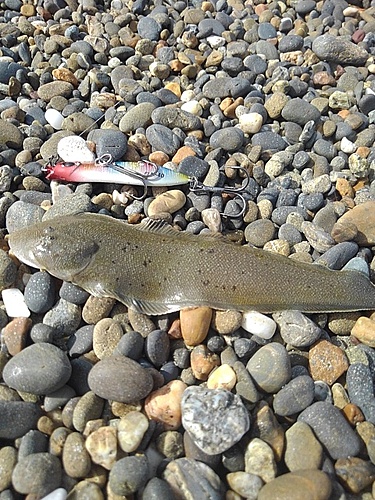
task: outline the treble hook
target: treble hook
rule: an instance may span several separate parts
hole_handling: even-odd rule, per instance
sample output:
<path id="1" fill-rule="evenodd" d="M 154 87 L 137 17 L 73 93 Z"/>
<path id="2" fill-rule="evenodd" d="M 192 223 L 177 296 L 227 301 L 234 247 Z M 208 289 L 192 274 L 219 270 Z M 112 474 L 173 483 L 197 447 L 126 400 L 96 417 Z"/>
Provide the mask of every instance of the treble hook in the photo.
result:
<path id="1" fill-rule="evenodd" d="M 246 201 L 242 194 L 248 186 L 250 181 L 250 176 L 246 169 L 240 166 L 234 166 L 230 168 L 241 170 L 245 173 L 246 179 L 244 185 L 237 187 L 225 185 L 220 187 L 221 186 L 208 186 L 200 182 L 196 177 L 192 177 L 190 183 L 190 190 L 193 192 L 209 192 L 215 194 L 234 194 L 235 198 L 239 198 L 243 207 L 239 213 L 234 215 L 230 215 L 223 213 L 220 214 L 221 216 L 235 218 L 239 218 L 243 216 L 246 210 Z"/>

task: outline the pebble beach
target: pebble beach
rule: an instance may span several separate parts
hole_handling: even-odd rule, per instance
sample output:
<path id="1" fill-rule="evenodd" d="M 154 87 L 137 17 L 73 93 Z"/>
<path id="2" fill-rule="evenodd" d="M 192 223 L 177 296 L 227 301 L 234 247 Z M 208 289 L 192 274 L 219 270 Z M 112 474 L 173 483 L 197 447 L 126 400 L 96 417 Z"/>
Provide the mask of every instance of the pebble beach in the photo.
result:
<path id="1" fill-rule="evenodd" d="M 97 298 L 77 286 L 22 263 L 8 249 L 7 234 L 57 216 L 96 212 L 136 226 L 147 218 L 163 220 L 177 230 L 205 237 L 214 234 L 237 245 L 248 245 L 301 262 L 364 273 L 375 283 L 375 2 L 368 0 L 186 0 L 37 0 L 5 0 L 0 2 L 0 288 L 3 300 L 0 304 L 0 500 L 118 500 L 123 499 L 244 500 L 372 500 L 375 496 L 375 314 L 371 311 L 307 314 L 292 309 L 269 314 L 197 307 L 159 316 L 143 315 L 111 298 Z M 43 168 L 57 153 L 59 141 L 69 136 L 81 137 L 97 158 L 110 154 L 114 161 L 136 162 L 145 159 L 196 179 L 209 189 L 194 191 L 187 185 L 148 188 L 145 198 L 138 186 L 91 182 L 71 183 L 47 180 Z M 215 189 L 225 186 L 240 190 L 240 195 Z"/>

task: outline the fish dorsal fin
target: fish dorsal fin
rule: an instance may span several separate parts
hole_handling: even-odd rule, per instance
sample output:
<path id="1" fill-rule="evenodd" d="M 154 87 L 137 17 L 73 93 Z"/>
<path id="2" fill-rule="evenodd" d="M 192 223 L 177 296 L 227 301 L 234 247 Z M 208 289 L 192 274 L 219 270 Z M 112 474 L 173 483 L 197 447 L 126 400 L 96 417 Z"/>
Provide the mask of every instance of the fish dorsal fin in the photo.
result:
<path id="1" fill-rule="evenodd" d="M 163 220 L 159 219 L 155 219 L 145 218 L 137 227 L 136 225 L 137 229 L 148 232 L 174 236 L 177 236 L 181 233 L 175 229 Z"/>

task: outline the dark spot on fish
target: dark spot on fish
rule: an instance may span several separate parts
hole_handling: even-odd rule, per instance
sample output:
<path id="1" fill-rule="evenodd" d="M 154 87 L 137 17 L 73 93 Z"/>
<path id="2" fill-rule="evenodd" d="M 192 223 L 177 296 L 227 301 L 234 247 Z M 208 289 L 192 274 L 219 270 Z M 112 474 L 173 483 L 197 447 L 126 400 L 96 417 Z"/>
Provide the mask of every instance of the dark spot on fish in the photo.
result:
<path id="1" fill-rule="evenodd" d="M 235 292 L 237 287 L 235 286 L 237 285 L 232 285 L 232 291 Z"/>
<path id="2" fill-rule="evenodd" d="M 203 279 L 202 283 L 205 287 L 206 286 L 210 285 L 210 280 L 208 279 L 204 280 Z"/>
<path id="3" fill-rule="evenodd" d="M 211 248 L 210 248 L 207 253 L 210 254 L 214 254 L 215 253 L 215 249 Z"/>

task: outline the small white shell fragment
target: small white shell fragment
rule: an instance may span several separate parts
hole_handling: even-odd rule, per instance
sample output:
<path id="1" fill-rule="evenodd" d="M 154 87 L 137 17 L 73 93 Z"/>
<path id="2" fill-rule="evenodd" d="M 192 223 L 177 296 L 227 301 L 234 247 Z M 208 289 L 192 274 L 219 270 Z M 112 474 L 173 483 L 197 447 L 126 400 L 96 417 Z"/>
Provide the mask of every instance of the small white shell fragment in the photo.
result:
<path id="1" fill-rule="evenodd" d="M 95 161 L 95 155 L 88 147 L 85 140 L 79 136 L 67 136 L 60 140 L 57 146 L 57 152 L 61 159 L 66 162 L 91 162 Z"/>
<path id="2" fill-rule="evenodd" d="M 46 110 L 45 114 L 45 118 L 48 123 L 56 130 L 61 130 L 62 123 L 64 119 L 63 115 L 58 111 L 52 108 L 50 108 Z"/>
<path id="3" fill-rule="evenodd" d="M 341 151 L 345 152 L 346 153 L 351 154 L 355 152 L 357 148 L 356 144 L 355 144 L 351 141 L 345 137 L 344 136 L 341 140 L 341 144 L 340 145 Z"/>
<path id="4" fill-rule="evenodd" d="M 242 328 L 247 331 L 264 339 L 270 339 L 274 334 L 276 330 L 276 324 L 274 320 L 262 314 L 255 311 L 250 311 L 243 313 Z"/>
<path id="5" fill-rule="evenodd" d="M 2 290 L 2 297 L 7 315 L 12 318 L 21 317 L 30 317 L 30 311 L 25 303 L 24 296 L 20 290 L 16 288 L 11 288 Z"/>
<path id="6" fill-rule="evenodd" d="M 191 101 L 184 103 L 181 107 L 182 110 L 190 113 L 196 116 L 200 116 L 203 112 L 203 111 L 202 107 L 198 101 L 193 99 Z"/>

